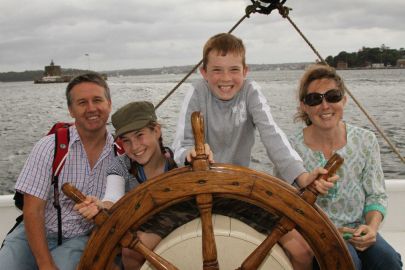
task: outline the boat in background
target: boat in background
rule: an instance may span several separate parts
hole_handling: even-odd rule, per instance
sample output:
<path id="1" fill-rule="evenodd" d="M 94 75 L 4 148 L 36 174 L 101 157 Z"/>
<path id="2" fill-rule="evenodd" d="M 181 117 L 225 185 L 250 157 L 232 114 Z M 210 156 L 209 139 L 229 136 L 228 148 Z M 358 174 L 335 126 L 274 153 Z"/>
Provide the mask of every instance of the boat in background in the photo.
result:
<path id="1" fill-rule="evenodd" d="M 34 80 L 34 83 L 38 84 L 41 83 L 63 83 L 68 82 L 72 79 L 73 75 L 62 75 L 62 70 L 60 66 L 54 64 L 53 60 L 51 60 L 51 62 L 49 66 L 45 66 L 44 71 L 43 77 L 39 78 L 41 79 Z"/>
<path id="2" fill-rule="evenodd" d="M 58 83 L 66 83 L 70 81 L 74 76 L 87 72 L 91 72 L 92 71 L 84 70 L 78 70 L 74 69 L 70 72 L 74 74 L 66 75 L 68 74 L 64 75 L 63 76 L 61 66 L 57 65 L 55 65 L 53 61 L 52 59 L 50 65 L 46 66 L 45 65 L 43 76 L 39 79 L 34 80 L 35 85 L 36 84 Z M 103 73 L 101 74 L 100 74 L 104 80 L 107 80 L 107 74 Z"/>

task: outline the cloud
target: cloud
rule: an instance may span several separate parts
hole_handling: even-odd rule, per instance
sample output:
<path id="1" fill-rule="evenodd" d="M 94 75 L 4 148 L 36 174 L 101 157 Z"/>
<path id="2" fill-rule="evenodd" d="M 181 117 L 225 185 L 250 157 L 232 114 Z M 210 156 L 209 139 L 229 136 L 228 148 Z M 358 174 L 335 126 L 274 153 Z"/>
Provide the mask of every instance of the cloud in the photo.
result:
<path id="1" fill-rule="evenodd" d="M 0 71 L 19 71 L 31 69 L 40 69 L 52 59 L 63 67 L 87 68 L 89 62 L 93 69 L 104 70 L 194 64 L 200 60 L 202 47 L 207 38 L 219 32 L 226 32 L 243 16 L 245 7 L 252 3 L 247 0 L 209 0 L 203 1 L 181 0 L 157 0 L 153 1 L 133 0 L 114 1 L 110 0 L 84 0 L 56 1 L 40 0 L 26 1 L 3 0 L 0 16 Z M 319 50 L 324 57 L 343 51 L 355 51 L 364 46 L 374 47 L 383 44 L 398 49 L 403 46 L 405 18 L 402 13 L 405 8 L 405 2 L 398 0 L 387 2 L 373 0 L 343 1 L 329 1 L 315 0 L 307 1 L 289 0 L 286 5 L 293 8 L 289 15 Z M 233 32 L 244 40 L 248 50 L 248 63 L 270 63 L 312 61 L 316 57 L 287 21 L 275 11 L 269 15 L 253 14 Z"/>

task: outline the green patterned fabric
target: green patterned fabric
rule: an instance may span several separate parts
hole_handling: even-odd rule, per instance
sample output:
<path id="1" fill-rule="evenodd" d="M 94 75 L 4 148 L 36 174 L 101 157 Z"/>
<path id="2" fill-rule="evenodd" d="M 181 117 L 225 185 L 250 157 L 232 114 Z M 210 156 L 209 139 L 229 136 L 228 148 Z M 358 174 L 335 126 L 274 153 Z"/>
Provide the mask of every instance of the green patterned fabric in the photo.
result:
<path id="1" fill-rule="evenodd" d="M 364 217 L 367 212 L 377 210 L 384 216 L 386 212 L 387 200 L 383 171 L 381 166 L 379 146 L 375 135 L 370 131 L 347 124 L 346 123 L 347 139 L 347 144 L 336 152 L 344 158 L 344 162 L 341 168 L 337 172 L 340 178 L 333 188 L 325 195 L 318 196 L 317 203 L 326 213 L 332 221 L 338 227 L 346 226 L 349 227 L 356 227 L 360 224 L 364 224 Z M 323 153 L 310 150 L 304 143 L 303 132 L 301 129 L 295 136 L 290 139 L 292 145 L 302 158 L 305 166 L 308 171 L 312 171 L 315 167 L 322 167 L 327 163 Z"/>

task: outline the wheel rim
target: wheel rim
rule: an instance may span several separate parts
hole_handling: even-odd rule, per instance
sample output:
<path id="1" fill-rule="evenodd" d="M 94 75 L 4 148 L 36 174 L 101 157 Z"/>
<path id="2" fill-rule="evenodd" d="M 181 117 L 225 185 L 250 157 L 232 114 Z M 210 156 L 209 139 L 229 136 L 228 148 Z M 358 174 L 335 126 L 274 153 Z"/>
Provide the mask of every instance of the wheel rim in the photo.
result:
<path id="1" fill-rule="evenodd" d="M 128 193 L 118 202 L 114 205 L 110 212 L 110 216 L 101 226 L 96 228 L 89 241 L 80 263 L 80 269 L 107 269 L 113 261 L 115 254 L 119 252 L 121 239 L 127 231 L 134 230 L 155 213 L 160 211 L 175 203 L 204 194 L 216 196 L 236 198 L 254 204 L 267 210 L 274 212 L 291 220 L 296 224 L 296 228 L 307 240 L 314 251 L 319 264 L 324 269 L 349 269 L 353 266 L 345 244 L 333 225 L 323 212 L 317 207 L 310 204 L 301 198 L 299 191 L 279 179 L 247 168 L 225 164 L 213 164 L 208 171 L 195 171 L 190 167 L 176 169 L 149 181 Z"/>

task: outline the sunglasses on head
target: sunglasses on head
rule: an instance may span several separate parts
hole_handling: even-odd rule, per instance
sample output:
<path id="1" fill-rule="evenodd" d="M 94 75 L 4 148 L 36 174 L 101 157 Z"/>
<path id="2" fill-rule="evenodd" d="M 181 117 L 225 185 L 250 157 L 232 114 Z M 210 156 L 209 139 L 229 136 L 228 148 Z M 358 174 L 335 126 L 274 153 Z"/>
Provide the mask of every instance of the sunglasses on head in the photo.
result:
<path id="1" fill-rule="evenodd" d="M 323 94 L 317 93 L 310 93 L 306 95 L 303 99 L 304 104 L 308 105 L 309 106 L 316 106 L 322 103 L 322 102 L 325 97 L 325 100 L 329 103 L 336 103 L 342 100 L 343 96 L 342 92 L 340 90 L 336 89 L 333 89 L 329 90 Z"/>

